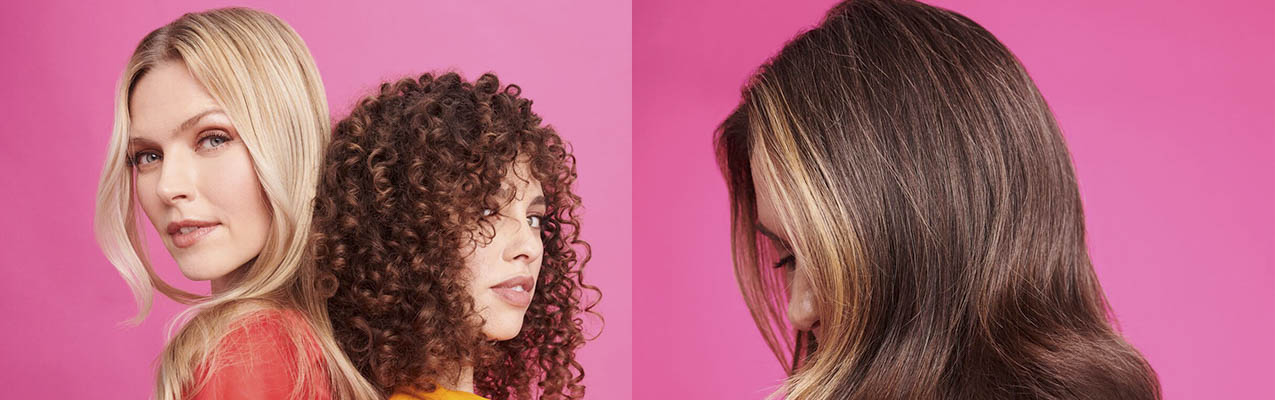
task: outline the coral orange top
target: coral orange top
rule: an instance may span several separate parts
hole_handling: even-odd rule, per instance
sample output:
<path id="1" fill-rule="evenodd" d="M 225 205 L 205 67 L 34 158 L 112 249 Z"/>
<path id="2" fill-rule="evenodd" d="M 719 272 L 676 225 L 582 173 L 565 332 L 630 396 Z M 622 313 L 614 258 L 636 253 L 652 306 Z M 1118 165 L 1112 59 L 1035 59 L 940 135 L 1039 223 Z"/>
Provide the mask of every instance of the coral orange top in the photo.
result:
<path id="1" fill-rule="evenodd" d="M 252 313 L 236 322 L 236 326 L 219 343 L 209 358 L 217 360 L 213 371 L 207 372 L 207 363 L 198 369 L 200 374 L 209 373 L 206 383 L 194 396 L 193 400 L 210 400 L 229 399 L 244 400 L 287 399 L 296 388 L 296 398 L 330 400 L 329 377 L 317 342 L 301 314 L 291 310 L 263 310 Z M 296 347 L 288 329 L 298 330 L 307 340 L 307 357 L 314 367 L 315 373 L 304 382 L 299 381 Z"/>
<path id="2" fill-rule="evenodd" d="M 400 389 L 392 396 L 387 400 L 487 400 L 486 398 L 467 392 L 449 390 L 435 384 L 436 389 L 431 392 L 424 392 L 413 389 Z"/>

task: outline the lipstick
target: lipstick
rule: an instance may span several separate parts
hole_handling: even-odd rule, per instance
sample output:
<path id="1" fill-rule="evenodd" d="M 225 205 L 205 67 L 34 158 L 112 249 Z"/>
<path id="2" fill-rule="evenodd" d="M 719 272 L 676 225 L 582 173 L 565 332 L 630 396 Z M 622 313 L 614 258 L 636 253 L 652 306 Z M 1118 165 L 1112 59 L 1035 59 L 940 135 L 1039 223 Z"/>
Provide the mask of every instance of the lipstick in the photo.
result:
<path id="1" fill-rule="evenodd" d="M 171 223 L 167 226 L 167 232 L 172 238 L 174 245 L 179 248 L 186 248 L 194 245 L 205 236 L 217 228 L 220 224 L 213 222 L 209 222 L 190 219 Z"/>
<path id="2" fill-rule="evenodd" d="M 523 308 L 528 307 L 531 302 L 533 295 L 535 282 L 533 278 L 529 276 L 517 276 L 509 279 L 491 287 L 491 289 L 497 293 L 499 297 L 507 303 L 516 307 Z"/>

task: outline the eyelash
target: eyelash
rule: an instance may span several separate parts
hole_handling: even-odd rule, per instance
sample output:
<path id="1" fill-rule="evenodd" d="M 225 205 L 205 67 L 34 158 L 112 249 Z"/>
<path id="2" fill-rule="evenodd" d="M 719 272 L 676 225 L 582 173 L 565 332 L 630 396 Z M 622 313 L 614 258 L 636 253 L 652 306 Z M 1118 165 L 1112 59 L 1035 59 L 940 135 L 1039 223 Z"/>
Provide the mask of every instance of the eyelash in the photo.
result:
<path id="1" fill-rule="evenodd" d="M 231 137 L 225 134 L 219 133 L 209 133 L 198 140 L 197 144 L 201 144 L 210 139 L 221 139 L 222 143 L 212 147 L 213 148 L 217 148 L 223 145 L 232 141 Z"/>
<path id="2" fill-rule="evenodd" d="M 537 222 L 531 225 L 533 229 L 542 230 L 545 222 L 545 217 L 541 215 L 529 215 L 527 219 L 536 219 Z M 496 211 L 492 209 L 484 209 L 481 213 L 481 217 L 485 218 L 497 215 Z"/>
<path id="3" fill-rule="evenodd" d="M 149 150 L 142 150 L 134 153 L 127 158 L 127 163 L 129 167 L 137 167 L 145 165 L 139 161 L 141 157 L 148 154 L 152 154 L 158 156 L 158 154 L 153 151 Z"/>
<path id="4" fill-rule="evenodd" d="M 148 149 L 138 151 L 129 156 L 126 163 L 131 167 L 136 167 L 148 165 L 153 161 L 146 163 L 141 163 L 140 158 L 146 155 L 151 155 L 160 156 L 160 154 L 153 150 Z M 218 148 L 234 140 L 228 135 L 220 133 L 209 133 L 199 138 L 196 144 L 202 147 L 202 144 L 210 139 L 221 139 L 222 142 L 206 150 L 210 150 Z M 154 161 L 159 161 L 162 157 Z"/>
<path id="5" fill-rule="evenodd" d="M 779 261 L 774 264 L 773 268 L 777 269 L 785 267 L 795 268 L 795 255 L 790 255 L 780 259 Z"/>

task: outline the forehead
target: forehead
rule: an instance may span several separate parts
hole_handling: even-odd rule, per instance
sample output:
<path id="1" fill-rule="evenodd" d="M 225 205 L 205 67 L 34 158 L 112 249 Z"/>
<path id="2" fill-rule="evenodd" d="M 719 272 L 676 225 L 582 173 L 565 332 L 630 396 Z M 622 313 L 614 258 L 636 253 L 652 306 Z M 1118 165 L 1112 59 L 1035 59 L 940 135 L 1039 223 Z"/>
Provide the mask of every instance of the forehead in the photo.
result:
<path id="1" fill-rule="evenodd" d="M 543 189 L 541 183 L 534 176 L 531 172 L 529 163 L 524 159 L 520 158 L 519 160 L 513 163 L 507 171 L 501 186 L 500 197 L 507 197 L 510 189 L 516 192 L 518 196 L 518 200 L 529 199 L 543 195 Z"/>
<path id="2" fill-rule="evenodd" d="M 175 129 L 189 118 L 209 109 L 218 107 L 217 103 L 206 90 L 188 71 L 184 64 L 177 62 L 163 62 L 154 67 L 146 73 L 136 82 L 129 100 L 130 122 L 130 136 L 158 138 Z"/>

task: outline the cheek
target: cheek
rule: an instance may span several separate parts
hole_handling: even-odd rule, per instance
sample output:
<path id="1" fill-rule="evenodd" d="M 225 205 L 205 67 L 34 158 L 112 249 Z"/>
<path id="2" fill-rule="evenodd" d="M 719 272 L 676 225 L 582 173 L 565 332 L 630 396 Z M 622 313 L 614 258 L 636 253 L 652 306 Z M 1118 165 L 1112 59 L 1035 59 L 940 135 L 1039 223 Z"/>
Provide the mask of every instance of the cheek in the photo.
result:
<path id="1" fill-rule="evenodd" d="M 164 206 L 162 201 L 155 192 L 157 182 L 158 172 L 147 174 L 134 174 L 134 198 L 156 230 L 160 232 L 159 220 L 163 215 L 163 210 Z"/>
<path id="2" fill-rule="evenodd" d="M 545 252 L 545 248 L 543 238 L 537 240 L 540 251 L 539 256 L 531 266 L 531 272 L 534 277 L 539 277 L 541 271 L 546 258 L 549 255 Z"/>
<path id="3" fill-rule="evenodd" d="M 238 238 L 249 242 L 258 248 L 263 247 L 271 225 L 271 213 L 261 185 L 246 149 L 239 144 L 222 154 L 199 165 L 200 191 L 217 210 Z"/>
<path id="4" fill-rule="evenodd" d="M 469 255 L 464 258 L 465 265 L 469 274 L 469 284 L 471 293 L 478 294 L 481 290 L 485 288 L 484 284 L 490 280 L 488 265 L 493 256 L 494 243 L 485 245 L 477 243 L 466 252 Z"/>

